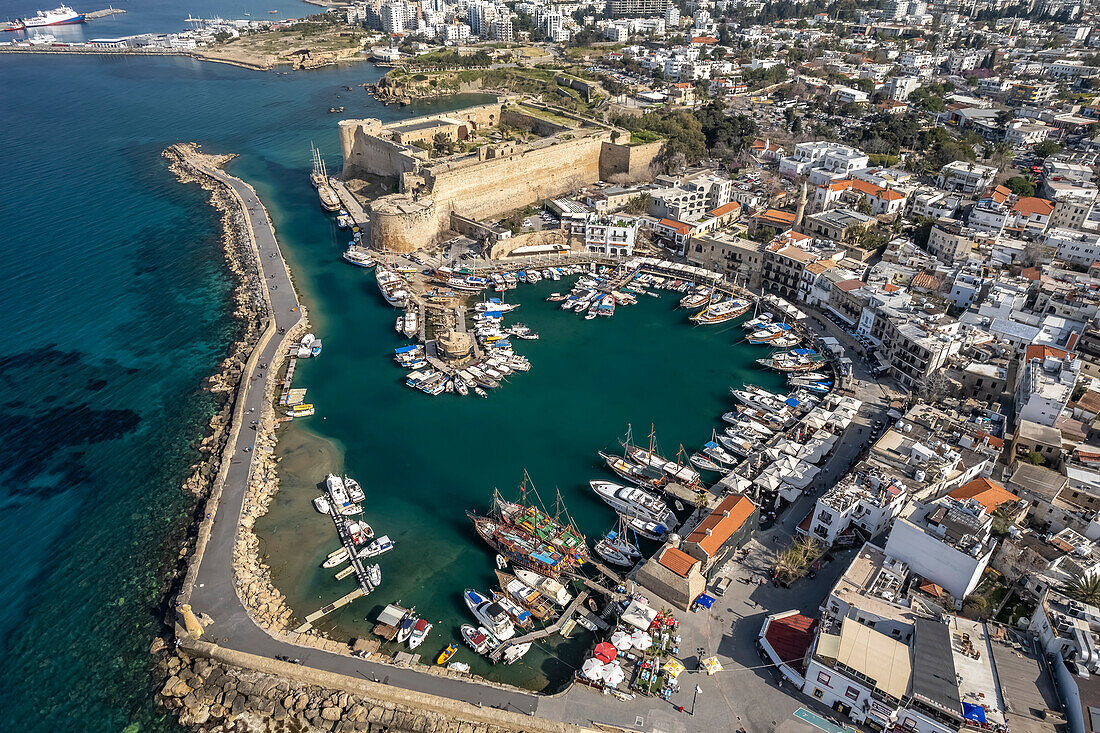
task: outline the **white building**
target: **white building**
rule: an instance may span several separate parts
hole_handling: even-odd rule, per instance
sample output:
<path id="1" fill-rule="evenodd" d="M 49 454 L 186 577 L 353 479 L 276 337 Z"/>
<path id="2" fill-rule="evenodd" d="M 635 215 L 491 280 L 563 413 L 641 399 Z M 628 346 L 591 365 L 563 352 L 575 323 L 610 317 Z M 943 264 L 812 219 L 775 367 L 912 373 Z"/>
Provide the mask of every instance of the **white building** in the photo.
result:
<path id="1" fill-rule="evenodd" d="M 639 220 L 631 217 L 619 217 L 590 215 L 586 218 L 583 235 L 585 251 L 593 254 L 616 255 L 629 256 L 633 254 L 633 248 L 639 226 Z"/>
<path id="2" fill-rule="evenodd" d="M 940 172 L 937 183 L 942 188 L 949 191 L 957 191 L 969 194 L 977 193 L 990 185 L 996 176 L 997 168 L 960 160 L 944 165 Z"/>
<path id="3" fill-rule="evenodd" d="M 843 538 L 842 545 L 857 542 L 854 529 L 858 529 L 863 537 L 874 537 L 886 530 L 890 523 L 901 511 L 908 499 L 908 494 L 904 485 L 900 480 L 876 469 L 862 469 L 857 465 L 849 475 L 818 498 L 810 516 L 810 522 L 804 531 L 800 525 L 797 530 L 828 546 L 832 546 Z"/>
<path id="4" fill-rule="evenodd" d="M 1055 256 L 1064 261 L 1088 267 L 1100 260 L 1100 233 L 1054 227 L 1047 230 L 1044 243 L 1055 250 Z"/>
<path id="5" fill-rule="evenodd" d="M 1053 426 L 1064 410 L 1080 377 L 1081 361 L 1061 350 L 1037 345 L 1026 347 L 1025 357 L 1020 366 L 1015 402 L 1017 423 L 1024 420 L 1047 426 Z"/>
<path id="6" fill-rule="evenodd" d="M 854 172 L 867 169 L 869 160 L 867 155 L 858 149 L 838 143 L 825 141 L 798 143 L 791 155 L 780 159 L 779 170 L 781 174 L 794 175 L 810 175 L 810 184 L 817 185 L 833 180 L 850 177 Z"/>
<path id="7" fill-rule="evenodd" d="M 975 501 L 961 502 L 950 497 L 944 497 L 936 501 L 925 504 L 911 503 L 896 520 L 890 532 L 885 549 L 887 555 L 907 563 L 912 571 L 940 586 L 955 598 L 957 606 L 961 607 L 963 599 L 977 587 L 992 555 L 997 541 L 991 537 L 992 518 L 981 504 Z"/>

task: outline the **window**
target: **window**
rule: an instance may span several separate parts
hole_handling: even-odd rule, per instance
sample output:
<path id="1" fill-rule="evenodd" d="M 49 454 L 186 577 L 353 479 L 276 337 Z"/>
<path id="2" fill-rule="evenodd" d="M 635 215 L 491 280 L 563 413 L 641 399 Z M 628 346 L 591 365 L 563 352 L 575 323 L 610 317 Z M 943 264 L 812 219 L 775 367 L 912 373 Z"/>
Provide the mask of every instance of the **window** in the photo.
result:
<path id="1" fill-rule="evenodd" d="M 859 697 L 859 690 L 852 686 L 848 686 L 845 695 L 849 699 L 856 701 Z"/>
<path id="2" fill-rule="evenodd" d="M 817 675 L 817 681 L 827 686 L 830 684 L 831 676 L 828 674 L 819 671 Z"/>

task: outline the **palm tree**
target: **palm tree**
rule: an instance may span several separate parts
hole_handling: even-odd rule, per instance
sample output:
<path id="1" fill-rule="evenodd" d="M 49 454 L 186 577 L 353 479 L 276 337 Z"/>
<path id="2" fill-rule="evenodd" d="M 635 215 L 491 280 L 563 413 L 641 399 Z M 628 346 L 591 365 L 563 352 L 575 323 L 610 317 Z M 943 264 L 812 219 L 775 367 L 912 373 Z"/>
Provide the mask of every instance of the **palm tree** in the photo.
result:
<path id="1" fill-rule="evenodd" d="M 1063 591 L 1069 598 L 1092 605 L 1100 605 L 1100 575 L 1086 575 L 1086 576 L 1075 578 L 1064 585 Z"/>

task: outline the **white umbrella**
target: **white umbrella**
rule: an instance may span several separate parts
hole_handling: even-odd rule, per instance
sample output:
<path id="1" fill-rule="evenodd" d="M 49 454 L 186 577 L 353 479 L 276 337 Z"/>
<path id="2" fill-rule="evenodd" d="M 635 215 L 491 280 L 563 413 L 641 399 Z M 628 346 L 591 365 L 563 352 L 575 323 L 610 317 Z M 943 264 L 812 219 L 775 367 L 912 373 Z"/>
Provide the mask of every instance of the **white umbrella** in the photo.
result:
<path id="1" fill-rule="evenodd" d="M 603 673 L 603 678 L 606 683 L 612 686 L 616 686 L 622 682 L 625 678 L 625 673 L 618 663 L 613 663 L 606 666 Z"/>
<path id="2" fill-rule="evenodd" d="M 633 636 L 624 631 L 620 630 L 613 633 L 610 640 L 613 645 L 620 651 L 627 651 L 633 644 Z"/>
<path id="3" fill-rule="evenodd" d="M 582 667 L 582 674 L 590 680 L 598 680 L 602 678 L 604 671 L 605 665 L 597 659 L 593 657 L 585 661 Z"/>
<path id="4" fill-rule="evenodd" d="M 641 633 L 639 638 L 633 641 L 633 645 L 642 651 L 645 651 L 651 647 L 654 643 L 652 637 L 646 633 Z"/>

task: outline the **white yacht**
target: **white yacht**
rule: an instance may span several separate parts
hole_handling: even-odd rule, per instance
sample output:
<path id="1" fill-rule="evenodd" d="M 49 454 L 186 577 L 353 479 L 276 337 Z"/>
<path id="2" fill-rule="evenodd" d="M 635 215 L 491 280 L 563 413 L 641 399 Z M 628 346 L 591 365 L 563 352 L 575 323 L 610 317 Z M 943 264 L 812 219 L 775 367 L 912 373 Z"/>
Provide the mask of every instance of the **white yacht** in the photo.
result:
<path id="1" fill-rule="evenodd" d="M 622 514 L 670 526 L 674 525 L 676 519 L 671 509 L 658 497 L 636 486 L 623 486 L 610 481 L 594 480 L 589 483 L 597 495 L 616 511 Z"/>

